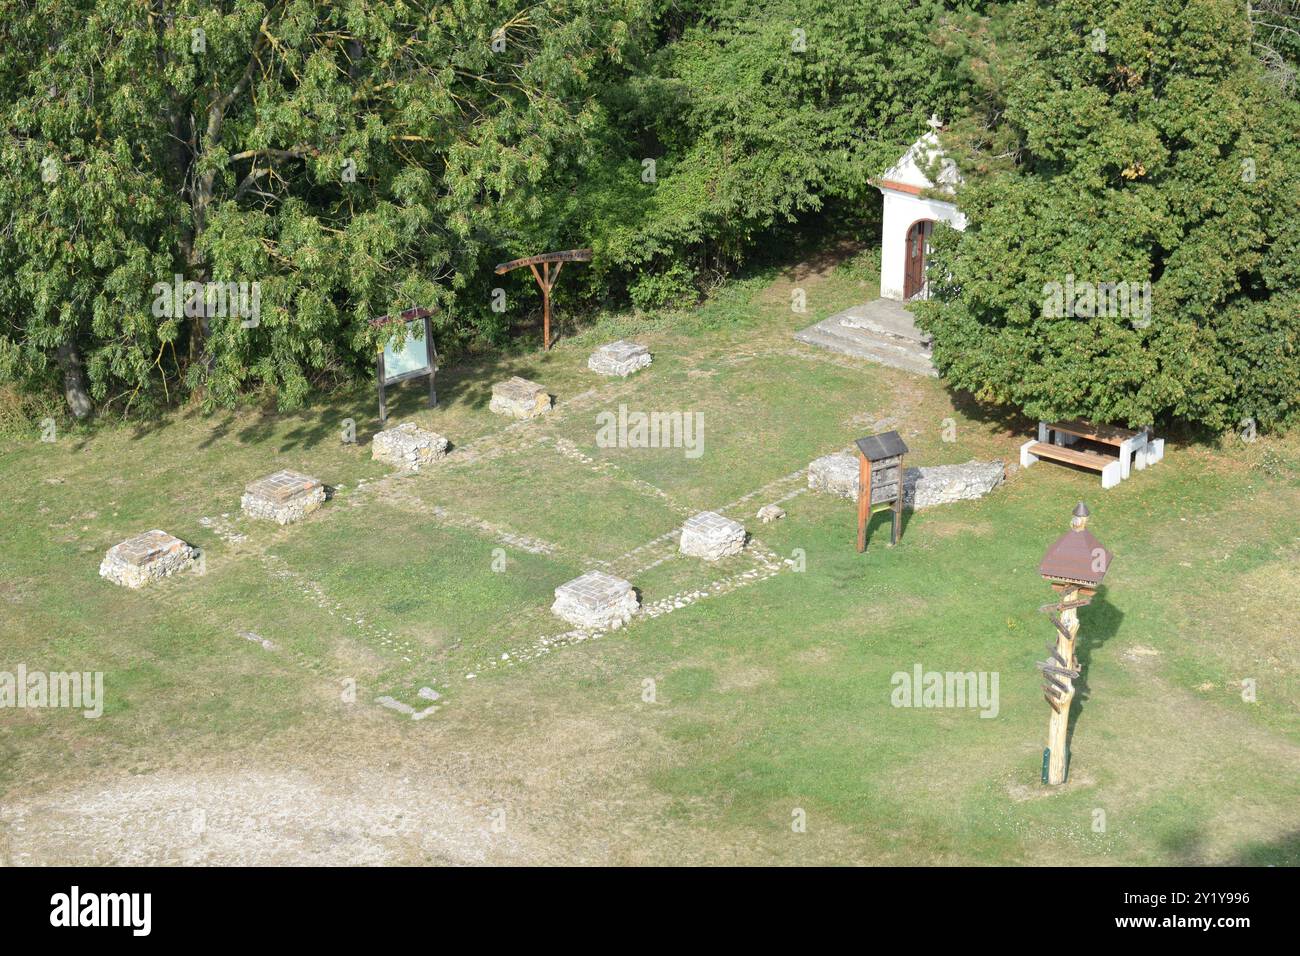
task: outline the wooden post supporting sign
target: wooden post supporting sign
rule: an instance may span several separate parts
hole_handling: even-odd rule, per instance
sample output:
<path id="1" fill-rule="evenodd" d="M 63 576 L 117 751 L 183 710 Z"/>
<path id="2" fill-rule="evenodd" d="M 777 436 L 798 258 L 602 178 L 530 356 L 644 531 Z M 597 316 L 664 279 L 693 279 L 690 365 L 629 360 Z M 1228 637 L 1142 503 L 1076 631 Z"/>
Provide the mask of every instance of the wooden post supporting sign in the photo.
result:
<path id="1" fill-rule="evenodd" d="M 438 357 L 433 337 L 432 310 L 425 308 L 412 308 L 392 317 L 385 315 L 371 320 L 371 326 L 382 327 L 396 325 L 401 326 L 402 336 L 390 348 L 387 342 L 379 344 L 377 349 L 376 368 L 380 420 L 382 426 L 387 420 L 387 389 L 402 382 L 428 376 L 429 408 L 437 407 L 435 380 L 438 367 Z M 415 335 L 416 322 L 422 323 L 422 334 Z"/>
<path id="2" fill-rule="evenodd" d="M 528 266 L 542 291 L 543 301 L 543 324 L 544 346 L 546 350 L 550 349 L 552 342 L 550 331 L 551 319 L 550 293 L 565 262 L 589 262 L 594 254 L 591 249 L 576 249 L 549 253 L 526 257 L 499 264 L 495 268 L 495 274 L 503 274 L 517 268 Z"/>

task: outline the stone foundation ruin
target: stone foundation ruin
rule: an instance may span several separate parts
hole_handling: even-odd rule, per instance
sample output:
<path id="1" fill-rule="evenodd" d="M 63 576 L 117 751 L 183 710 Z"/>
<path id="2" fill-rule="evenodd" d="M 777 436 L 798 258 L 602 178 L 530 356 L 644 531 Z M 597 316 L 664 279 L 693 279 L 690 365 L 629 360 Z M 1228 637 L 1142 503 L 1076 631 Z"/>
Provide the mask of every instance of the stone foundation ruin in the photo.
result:
<path id="1" fill-rule="evenodd" d="M 639 344 L 624 340 L 619 340 L 600 347 L 588 358 L 588 368 L 596 373 L 608 376 L 626 377 L 634 372 L 651 364 L 652 358 L 647 347 Z"/>
<path id="2" fill-rule="evenodd" d="M 704 512 L 689 518 L 685 523 L 681 533 L 679 545 L 681 553 L 711 561 L 739 553 L 743 549 L 745 541 L 745 529 L 740 523 L 713 512 Z"/>
<path id="3" fill-rule="evenodd" d="M 372 440 L 372 459 L 387 463 L 409 471 L 418 471 L 421 466 L 433 463 L 446 456 L 449 442 L 445 437 L 422 428 L 410 421 L 377 433 Z"/>
<path id="4" fill-rule="evenodd" d="M 163 531 L 155 529 L 130 538 L 110 548 L 103 559 L 99 571 L 100 576 L 118 585 L 135 589 L 189 568 L 193 560 L 193 551 L 187 543 Z"/>
<path id="5" fill-rule="evenodd" d="M 589 572 L 556 588 L 552 612 L 572 625 L 586 629 L 617 628 L 628 621 L 638 609 L 638 598 L 629 581 L 601 572 Z"/>
<path id="6" fill-rule="evenodd" d="M 964 464 L 915 467 L 906 468 L 904 472 L 904 507 L 916 510 L 957 501 L 981 498 L 1001 484 L 1005 477 L 1005 465 L 1000 459 L 987 462 L 972 460 Z M 808 470 L 808 487 L 812 490 L 835 495 L 856 501 L 859 490 L 858 484 L 859 466 L 855 456 L 848 453 L 837 453 L 819 458 L 810 463 Z"/>
<path id="7" fill-rule="evenodd" d="M 248 484 L 241 500 L 241 508 L 246 515 L 256 519 L 274 521 L 278 524 L 285 525 L 298 521 L 319 508 L 327 497 L 322 483 L 316 479 L 293 471 L 284 470 Z"/>
<path id="8" fill-rule="evenodd" d="M 518 419 L 529 419 L 550 411 L 552 406 L 550 397 L 545 388 L 537 383 L 515 376 L 505 381 L 494 384 L 492 388 L 492 397 L 488 408 L 495 413 Z"/>

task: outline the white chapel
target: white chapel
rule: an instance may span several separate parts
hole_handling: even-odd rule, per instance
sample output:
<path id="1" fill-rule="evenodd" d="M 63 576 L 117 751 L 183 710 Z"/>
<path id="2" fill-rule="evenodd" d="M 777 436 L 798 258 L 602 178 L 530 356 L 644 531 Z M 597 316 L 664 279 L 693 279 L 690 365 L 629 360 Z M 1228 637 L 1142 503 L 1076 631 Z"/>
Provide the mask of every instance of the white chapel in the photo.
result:
<path id="1" fill-rule="evenodd" d="M 960 230 L 965 229 L 966 219 L 954 202 L 940 198 L 945 194 L 952 196 L 962 179 L 955 163 L 945 155 L 940 143 L 939 132 L 942 125 L 935 116 L 929 122 L 931 129 L 913 144 L 901 158 L 875 181 L 883 196 L 882 248 L 881 253 L 881 297 L 902 301 L 927 297 L 927 286 L 925 272 L 931 232 L 936 221 L 947 223 Z M 938 162 L 937 184 L 923 171 Z M 932 198 L 925 197 L 922 193 L 932 193 Z"/>

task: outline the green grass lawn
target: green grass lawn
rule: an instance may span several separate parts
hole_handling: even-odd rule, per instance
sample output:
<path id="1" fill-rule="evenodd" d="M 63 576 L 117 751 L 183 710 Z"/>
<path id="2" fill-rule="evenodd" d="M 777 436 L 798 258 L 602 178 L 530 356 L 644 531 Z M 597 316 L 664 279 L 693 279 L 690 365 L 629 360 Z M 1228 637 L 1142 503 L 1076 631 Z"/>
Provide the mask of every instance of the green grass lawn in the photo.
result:
<path id="1" fill-rule="evenodd" d="M 0 849 L 23 862 L 172 860 L 180 831 L 164 830 L 158 854 L 121 843 L 122 821 L 185 810 L 179 782 L 195 778 L 294 862 L 338 842 L 341 862 L 380 837 L 345 833 L 347 817 L 384 813 L 423 822 L 430 806 L 456 807 L 472 830 L 489 807 L 510 807 L 511 837 L 481 858 L 534 862 L 1037 863 L 1300 863 L 1300 682 L 1291 649 L 1300 602 L 1300 440 L 1267 438 L 1223 447 L 1172 440 L 1165 461 L 1104 493 L 1096 477 L 1045 463 L 1015 474 L 989 498 L 908 514 L 901 546 L 891 549 L 880 518 L 866 555 L 856 553 L 853 503 L 799 491 L 798 468 L 877 429 L 899 428 L 917 465 L 1000 457 L 1012 464 L 1030 423 L 986 412 L 930 381 L 798 345 L 789 333 L 876 292 L 862 261 L 765 273 L 727 287 L 695 312 L 674 317 L 615 316 L 563 338 L 554 351 L 457 364 L 439 377 L 440 408 L 424 409 L 417 388 L 397 395 L 393 415 L 431 426 L 452 439 L 452 457 L 413 476 L 394 476 L 368 456 L 375 412 L 366 390 L 295 413 L 181 413 L 149 427 L 105 427 L 0 449 L 0 669 L 104 671 L 106 702 L 101 720 L 62 710 L 0 710 Z M 1080 615 L 1085 692 L 1075 717 L 1070 783 L 1049 792 L 1037 782 L 1048 715 L 1034 667 L 1053 631 L 1037 607 L 1052 599 L 1036 565 L 1081 498 L 1092 508 L 1092 531 L 1117 554 L 1103 591 Z M 594 639 L 574 641 L 549 611 L 553 587 L 597 566 L 630 578 L 645 605 L 669 609 Z M 203 548 L 206 568 L 133 593 L 101 581 L 97 564 L 112 543 L 157 526 Z M 238 514 L 242 485 L 285 466 L 309 472 L 337 489 L 322 511 L 288 529 L 249 522 Z M 596 415 L 619 408 L 701 415 L 703 451 L 600 447 Z M 998 675 L 998 710 L 893 707 L 891 677 L 922 668 Z M 747 524 L 751 547 L 713 567 L 676 554 L 672 532 L 689 513 L 717 508 Z M 262 781 L 288 776 L 342 792 L 347 811 L 326 826 L 259 803 Z M 549 417 L 513 426 L 487 411 L 491 382 L 515 373 L 542 380 L 558 401 Z M 600 379 L 584 368 L 592 346 L 627 334 L 649 344 L 655 364 L 626 381 Z M 375 850 L 391 863 L 450 860 L 456 826 L 420 823 L 410 845 Z M 420 710 L 425 686 L 440 693 L 439 710 L 419 722 L 374 703 L 387 694 Z M 50 808 L 107 795 L 128 801 L 92 817 Z M 762 526 L 753 512 L 780 497 L 788 517 Z M 220 841 L 204 851 L 217 862 L 244 858 Z M 793 287 L 807 290 L 808 313 L 790 312 Z M 344 419 L 356 420 L 361 444 L 339 440 Z"/>

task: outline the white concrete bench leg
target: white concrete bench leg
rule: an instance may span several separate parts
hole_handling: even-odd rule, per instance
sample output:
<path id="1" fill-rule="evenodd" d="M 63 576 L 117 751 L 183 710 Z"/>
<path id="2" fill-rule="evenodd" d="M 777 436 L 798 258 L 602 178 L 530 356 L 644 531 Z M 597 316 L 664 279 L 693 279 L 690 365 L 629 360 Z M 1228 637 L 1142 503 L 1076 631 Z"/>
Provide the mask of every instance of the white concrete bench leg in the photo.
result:
<path id="1" fill-rule="evenodd" d="M 1039 457 L 1031 453 L 1029 450 L 1036 442 L 1032 439 L 1022 444 L 1020 448 L 1020 464 L 1022 468 L 1026 468 L 1039 461 Z"/>
<path id="2" fill-rule="evenodd" d="M 1119 460 L 1121 464 L 1122 479 L 1130 478 L 1132 461 L 1135 456 L 1141 454 L 1145 439 L 1139 437 L 1121 442 L 1119 453 Z"/>
<path id="3" fill-rule="evenodd" d="M 1038 424 L 1038 442 L 1047 443 L 1050 441 L 1049 434 L 1049 429 L 1047 423 L 1040 421 Z"/>
<path id="4" fill-rule="evenodd" d="M 1103 489 L 1108 489 L 1120 483 L 1122 479 L 1122 468 L 1120 460 L 1117 460 L 1104 466 L 1101 473 L 1102 483 Z"/>
<path id="5" fill-rule="evenodd" d="M 1148 454 L 1148 463 L 1153 464 L 1162 460 L 1164 455 L 1165 439 L 1153 439 L 1147 444 Z"/>

